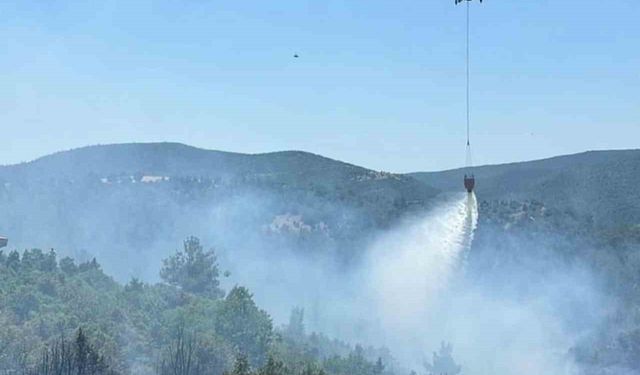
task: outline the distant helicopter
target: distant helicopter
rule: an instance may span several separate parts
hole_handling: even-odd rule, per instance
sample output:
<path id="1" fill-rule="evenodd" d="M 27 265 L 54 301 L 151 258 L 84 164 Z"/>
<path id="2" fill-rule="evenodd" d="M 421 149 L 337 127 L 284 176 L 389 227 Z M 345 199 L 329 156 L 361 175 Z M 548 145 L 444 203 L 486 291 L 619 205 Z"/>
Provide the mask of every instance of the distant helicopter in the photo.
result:
<path id="1" fill-rule="evenodd" d="M 299 55 L 298 54 L 294 54 L 293 57 L 295 58 L 299 58 Z"/>
<path id="2" fill-rule="evenodd" d="M 462 3 L 460 2 L 466 1 L 464 0 L 455 0 L 455 4 Z M 474 0 L 465 0 L 467 1 L 472 1 Z M 480 1 L 481 4 L 482 2 L 482 0 L 478 0 Z"/>

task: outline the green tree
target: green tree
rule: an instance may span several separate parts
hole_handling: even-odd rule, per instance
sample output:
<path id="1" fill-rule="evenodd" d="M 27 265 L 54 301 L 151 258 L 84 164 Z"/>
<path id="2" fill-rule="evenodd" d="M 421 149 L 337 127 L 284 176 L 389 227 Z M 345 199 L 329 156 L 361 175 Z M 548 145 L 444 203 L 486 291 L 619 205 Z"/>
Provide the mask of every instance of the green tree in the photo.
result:
<path id="1" fill-rule="evenodd" d="M 461 370 L 461 366 L 457 365 L 454 360 L 452 356 L 452 345 L 442 341 L 440 349 L 438 353 L 434 352 L 433 357 L 432 363 L 425 363 L 425 367 L 428 374 L 433 375 L 447 374 L 448 375 L 456 375 L 460 374 Z"/>
<path id="2" fill-rule="evenodd" d="M 90 261 L 84 262 L 79 264 L 78 267 L 78 271 L 81 272 L 85 272 L 93 270 L 101 270 L 101 268 L 95 257 Z"/>
<path id="3" fill-rule="evenodd" d="M 78 268 L 75 263 L 73 259 L 69 257 L 65 257 L 60 260 L 59 264 L 60 270 L 69 275 L 71 275 L 75 274 L 78 270 Z"/>
<path id="4" fill-rule="evenodd" d="M 160 273 L 161 278 L 169 284 L 178 287 L 183 291 L 211 298 L 221 298 L 224 294 L 219 287 L 219 270 L 214 250 L 204 251 L 199 239 L 195 237 L 189 237 L 184 243 L 183 250 L 163 261 L 163 266 Z"/>
<path id="5" fill-rule="evenodd" d="M 345 358 L 336 355 L 324 360 L 324 367 L 329 373 L 339 375 L 372 375 L 377 373 L 381 369 L 377 366 L 382 366 L 382 360 L 380 359 L 378 364 L 374 364 L 368 361 L 365 357 L 364 349 L 360 345 L 356 345 L 355 349 Z"/>
<path id="6" fill-rule="evenodd" d="M 180 325 L 175 332 L 175 336 L 166 351 L 163 357 L 159 371 L 159 375 L 201 375 L 198 371 L 200 366 L 197 362 L 196 353 L 199 343 L 195 333 L 186 333 L 183 325 Z"/>
<path id="7" fill-rule="evenodd" d="M 301 375 L 325 375 L 325 373 L 323 369 L 318 369 L 313 365 L 311 363 L 307 363 L 303 370 L 302 369 Z"/>
<path id="8" fill-rule="evenodd" d="M 234 364 L 233 370 L 230 373 L 225 371 L 225 375 L 252 375 L 251 367 L 249 363 L 248 359 L 245 354 L 240 353 L 236 358 Z"/>
<path id="9" fill-rule="evenodd" d="M 21 267 L 26 270 L 30 271 L 35 270 L 46 272 L 51 272 L 55 270 L 57 266 L 56 259 L 56 253 L 52 248 L 47 254 L 43 253 L 40 249 L 32 249 L 24 251 L 21 262 Z"/>
<path id="10" fill-rule="evenodd" d="M 381 357 L 378 357 L 373 369 L 373 374 L 378 375 L 382 374 L 383 373 L 385 369 L 385 365 L 384 365 Z"/>
<path id="11" fill-rule="evenodd" d="M 295 341 L 299 341 L 303 339 L 305 335 L 304 318 L 304 308 L 295 307 L 291 312 L 288 325 L 285 332 L 287 336 L 291 339 Z"/>
<path id="12" fill-rule="evenodd" d="M 253 300 L 250 292 L 245 287 L 234 287 L 224 300 L 217 317 L 215 327 L 218 334 L 225 338 L 234 345 L 239 352 L 247 355 L 251 363 L 255 366 L 259 366 L 265 361 L 267 351 L 272 339 L 273 332 L 273 328 L 271 320 L 268 314 L 264 311 L 259 309 Z"/>
<path id="13" fill-rule="evenodd" d="M 91 358 L 91 353 L 90 346 L 88 343 L 86 335 L 83 332 L 82 327 L 78 331 L 75 342 L 75 353 L 76 351 L 75 360 L 76 364 L 77 374 L 85 374 L 89 365 L 89 362 Z"/>
<path id="14" fill-rule="evenodd" d="M 57 268 L 57 255 L 54 249 L 51 249 L 47 255 L 45 256 L 41 265 L 41 270 L 47 272 L 54 272 Z"/>
<path id="15" fill-rule="evenodd" d="M 23 373 L 30 375 L 117 375 L 116 371 L 110 368 L 109 360 L 99 353 L 95 347 L 91 344 L 82 329 L 80 328 L 73 342 L 68 342 L 64 337 L 43 349 L 37 364 L 30 370 Z"/>
<path id="16" fill-rule="evenodd" d="M 20 255 L 18 251 L 14 250 L 9 253 L 9 254 L 6 261 L 6 266 L 9 268 L 14 270 L 14 271 L 19 269 L 20 265 Z"/>
<path id="17" fill-rule="evenodd" d="M 9 306 L 11 306 L 12 310 L 20 321 L 26 321 L 30 316 L 32 312 L 37 312 L 40 306 L 40 302 L 35 294 L 29 290 L 25 289 L 23 292 L 15 293 L 9 301 Z"/>
<path id="18" fill-rule="evenodd" d="M 289 370 L 282 361 L 277 360 L 272 357 L 269 357 L 266 364 L 258 370 L 258 375 L 286 375 L 291 374 Z"/>
<path id="19" fill-rule="evenodd" d="M 25 250 L 22 255 L 21 264 L 21 268 L 26 271 L 38 270 L 44 259 L 44 255 L 40 249 L 33 249 L 29 250 Z"/>
<path id="20" fill-rule="evenodd" d="M 130 292 L 142 292 L 144 289 L 145 284 L 139 279 L 135 277 L 132 277 L 129 283 L 125 285 L 125 291 Z"/>

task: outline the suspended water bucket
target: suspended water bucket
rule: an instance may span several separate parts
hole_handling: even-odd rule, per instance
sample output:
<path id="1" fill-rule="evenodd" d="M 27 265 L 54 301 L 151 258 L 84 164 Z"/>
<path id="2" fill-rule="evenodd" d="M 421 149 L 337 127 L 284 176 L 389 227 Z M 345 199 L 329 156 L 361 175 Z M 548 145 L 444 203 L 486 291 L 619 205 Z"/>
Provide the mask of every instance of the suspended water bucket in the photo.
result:
<path id="1" fill-rule="evenodd" d="M 469 194 L 470 193 L 473 192 L 475 185 L 475 179 L 473 175 L 469 176 L 465 175 L 464 178 L 464 184 L 465 188 Z"/>

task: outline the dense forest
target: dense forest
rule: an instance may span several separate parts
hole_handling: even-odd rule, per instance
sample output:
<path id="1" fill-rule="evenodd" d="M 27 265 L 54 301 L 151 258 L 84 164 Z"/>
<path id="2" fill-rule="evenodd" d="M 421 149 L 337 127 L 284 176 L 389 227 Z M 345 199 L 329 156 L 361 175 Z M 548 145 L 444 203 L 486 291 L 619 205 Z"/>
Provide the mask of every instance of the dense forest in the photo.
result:
<path id="1" fill-rule="evenodd" d="M 250 291 L 241 285 L 224 292 L 220 287 L 220 273 L 215 252 L 205 250 L 197 238 L 192 237 L 185 240 L 183 250 L 164 260 L 160 274 L 162 282 L 152 285 L 133 279 L 123 286 L 105 274 L 95 260 L 78 264 L 69 257 L 58 259 L 54 250 L 44 252 L 38 249 L 0 253 L 0 373 L 32 375 L 145 374 L 170 375 L 247 374 L 324 374 L 365 375 L 393 373 L 394 362 L 388 350 L 347 344 L 319 334 L 305 332 L 304 311 L 299 308 L 293 309 L 289 324 L 275 328 L 268 313 L 257 306 Z M 456 366 L 451 357 L 451 348 L 443 344 L 440 354 L 435 354 L 433 366 Z"/>

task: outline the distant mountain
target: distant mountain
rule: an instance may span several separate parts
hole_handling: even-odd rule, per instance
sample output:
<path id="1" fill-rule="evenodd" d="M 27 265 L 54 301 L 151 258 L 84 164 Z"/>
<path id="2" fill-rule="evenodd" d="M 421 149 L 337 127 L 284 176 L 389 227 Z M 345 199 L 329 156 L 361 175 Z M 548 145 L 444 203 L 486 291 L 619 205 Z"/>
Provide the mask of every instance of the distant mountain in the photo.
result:
<path id="1" fill-rule="evenodd" d="M 140 144 L 122 144 L 91 146 L 52 154 L 27 163 L 0 167 L 0 175 L 4 178 L 19 178 L 33 180 L 76 178 L 80 176 L 98 175 L 105 176 L 120 174 L 136 175 L 141 173 L 179 177 L 184 176 L 195 176 L 226 179 L 250 175 L 269 178 L 275 181 L 287 181 L 296 182 L 303 173 L 308 177 L 320 175 L 325 180 L 330 181 L 335 178 L 349 179 L 352 175 L 365 174 L 370 170 L 309 153 L 296 151 L 288 151 L 253 155 L 201 149 L 177 143 L 144 143 Z"/>
<path id="2" fill-rule="evenodd" d="M 0 167 L 0 180 L 10 183 L 14 181 L 32 183 L 56 180 L 77 180 L 95 177 L 105 179 L 129 176 L 140 179 L 148 175 L 147 183 L 155 177 L 184 178 L 195 177 L 211 179 L 223 183 L 235 180 L 242 180 L 298 188 L 322 187 L 340 190 L 358 189 L 357 194 L 366 194 L 372 191 L 391 190 L 392 194 L 410 200 L 420 200 L 434 195 L 436 190 L 423 185 L 411 177 L 375 171 L 301 151 L 288 151 L 252 155 L 201 149 L 177 143 L 148 143 L 144 144 L 124 144 L 93 146 L 52 154 L 27 163 Z"/>
<path id="3" fill-rule="evenodd" d="M 640 150 L 627 150 L 623 151 L 597 151 L 527 162 L 484 166 L 472 168 L 476 179 L 476 192 L 479 200 L 520 200 L 538 200 L 554 207 L 570 210 L 591 220 L 597 227 L 613 227 L 630 224 L 640 224 Z M 440 172 L 422 172 L 409 175 L 429 185 L 442 190 L 462 190 L 462 177 L 466 171 L 460 169 Z"/>
<path id="4" fill-rule="evenodd" d="M 94 146 L 56 153 L 31 162 L 0 167 L 0 233 L 9 236 L 11 247 L 56 246 L 61 252 L 83 257 L 97 256 L 103 265 L 119 277 L 135 274 L 156 274 L 159 259 L 173 250 L 185 236 L 197 235 L 230 251 L 239 248 L 258 248 L 269 251 L 339 252 L 340 257 L 350 257 L 373 230 L 387 227 L 409 212 L 425 209 L 438 191 L 409 176 L 374 171 L 305 152 L 293 151 L 252 155 L 206 150 L 175 143 L 149 143 Z"/>

